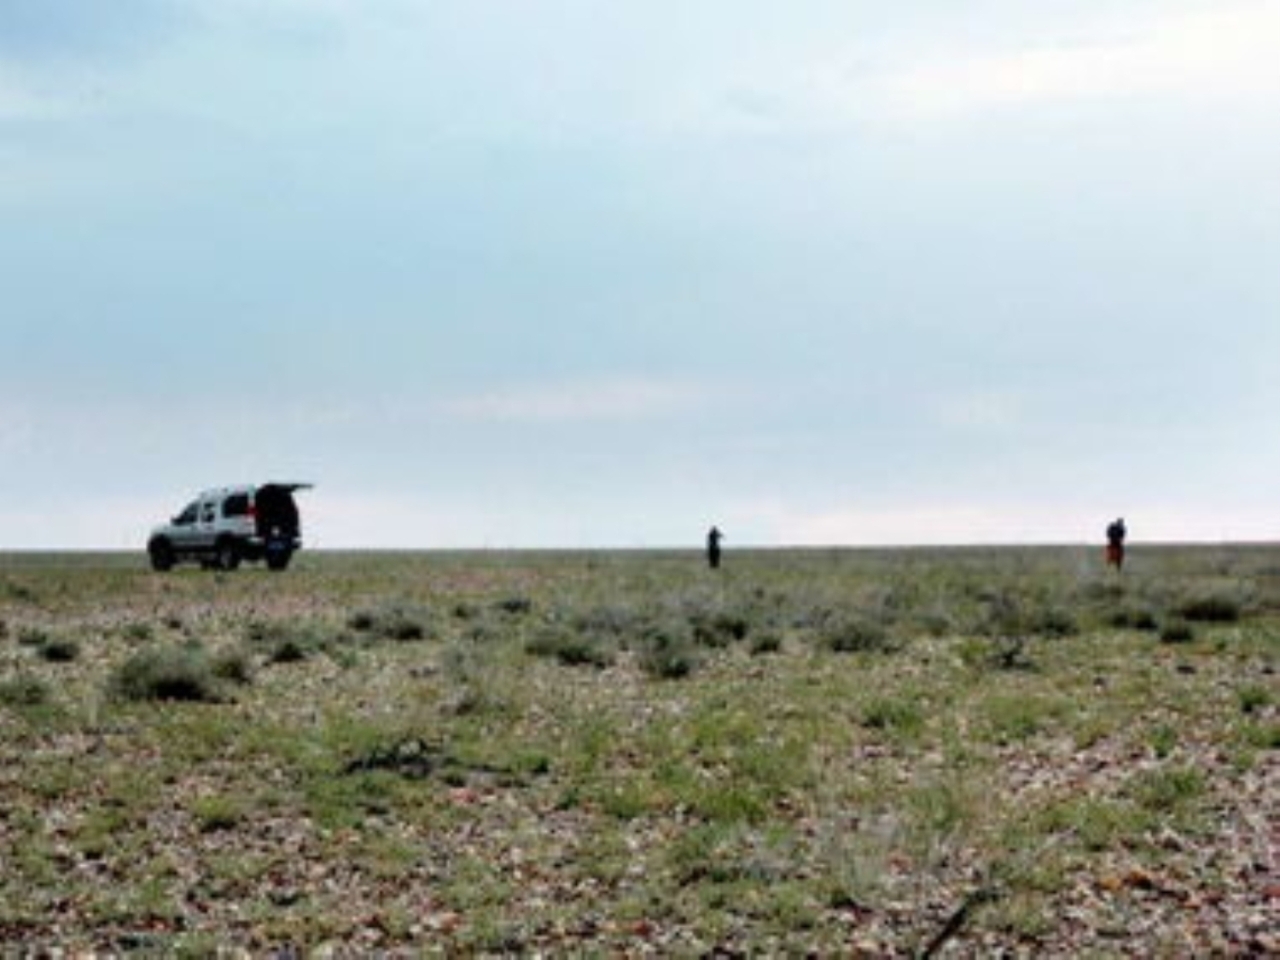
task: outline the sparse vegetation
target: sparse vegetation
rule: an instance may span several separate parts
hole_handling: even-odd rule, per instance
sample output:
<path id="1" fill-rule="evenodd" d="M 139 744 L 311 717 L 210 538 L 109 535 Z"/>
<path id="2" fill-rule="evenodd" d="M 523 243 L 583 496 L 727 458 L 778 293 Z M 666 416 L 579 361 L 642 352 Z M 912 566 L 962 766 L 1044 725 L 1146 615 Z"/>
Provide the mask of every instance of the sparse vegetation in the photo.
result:
<path id="1" fill-rule="evenodd" d="M 1187 621 L 1213 623 L 1234 623 L 1240 619 L 1242 612 L 1241 604 L 1236 598 L 1220 594 L 1211 594 L 1205 596 L 1197 597 L 1182 603 L 1178 610 L 1179 615 Z"/>
<path id="2" fill-rule="evenodd" d="M 132 701 L 165 700 L 216 702 L 219 698 L 218 686 L 208 654 L 198 646 L 157 647 L 131 656 L 112 674 L 109 684 L 109 691 L 120 699 Z"/>
<path id="3" fill-rule="evenodd" d="M 673 623 L 665 624 L 659 623 L 651 626 L 637 641 L 637 660 L 644 672 L 656 679 L 677 679 L 689 676 L 701 664 L 701 656 L 696 649 L 691 635 L 683 625 Z"/>
<path id="4" fill-rule="evenodd" d="M 615 658 L 611 649 L 604 642 L 596 642 L 562 626 L 549 625 L 538 631 L 525 645 L 525 651 L 534 656 L 554 658 L 564 665 L 575 666 L 583 665 L 601 668 L 609 666 Z"/>
<path id="5" fill-rule="evenodd" d="M 80 656 L 80 645 L 75 639 L 64 637 L 49 637 L 41 642 L 38 647 L 38 652 L 43 659 L 51 663 L 69 663 L 74 661 Z"/>
<path id="6" fill-rule="evenodd" d="M 836 653 L 871 652 L 883 652 L 891 650 L 893 646 L 888 630 L 883 624 L 864 617 L 846 616 L 835 619 L 820 628 L 818 638 L 820 645 L 827 650 Z"/>
<path id="7" fill-rule="evenodd" d="M 347 625 L 354 630 L 377 639 L 397 641 L 413 641 L 428 638 L 429 612 L 412 604 L 394 603 L 385 603 L 375 607 L 363 608 L 350 615 Z"/>
<path id="8" fill-rule="evenodd" d="M 0 704 L 12 707 L 28 707 L 37 706 L 47 703 L 51 698 L 49 687 L 44 681 L 29 675 L 19 675 L 0 681 Z"/>
<path id="9" fill-rule="evenodd" d="M 1264 816 L 1280 765 L 1280 603 L 1273 554 L 1244 549 L 1136 551 L 1121 580 L 1073 550 L 740 552 L 712 579 L 697 554 L 302 555 L 286 576 L 184 572 L 156 583 L 140 557 L 11 568 L 0 596 L 0 794 L 7 859 L 0 881 L 0 939 L 19 952 L 301 952 L 596 955 L 921 955 L 957 915 L 948 955 L 1266 955 L 1277 951 L 1263 884 L 1239 882 L 1273 845 Z M 60 641 L 75 645 L 69 660 L 46 655 Z"/>
<path id="10" fill-rule="evenodd" d="M 1184 620 L 1172 620 L 1164 625 L 1160 630 L 1159 635 L 1162 642 L 1170 644 L 1188 643 L 1195 639 L 1195 631 L 1191 624 Z"/>

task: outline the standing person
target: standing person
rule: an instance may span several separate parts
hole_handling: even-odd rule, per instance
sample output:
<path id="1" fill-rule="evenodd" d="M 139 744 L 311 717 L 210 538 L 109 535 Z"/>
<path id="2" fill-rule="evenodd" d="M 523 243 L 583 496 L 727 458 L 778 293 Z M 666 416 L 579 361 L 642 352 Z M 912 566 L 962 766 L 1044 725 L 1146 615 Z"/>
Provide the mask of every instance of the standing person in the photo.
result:
<path id="1" fill-rule="evenodd" d="M 720 542 L 723 537 L 722 533 L 717 527 L 713 525 L 707 535 L 706 547 L 708 563 L 711 569 L 718 569 L 720 564 L 721 552 Z"/>
<path id="2" fill-rule="evenodd" d="M 1124 542 L 1127 532 L 1123 518 L 1118 518 L 1107 526 L 1106 534 L 1108 543 L 1106 551 L 1106 564 L 1116 567 L 1118 571 L 1122 569 L 1124 560 Z"/>

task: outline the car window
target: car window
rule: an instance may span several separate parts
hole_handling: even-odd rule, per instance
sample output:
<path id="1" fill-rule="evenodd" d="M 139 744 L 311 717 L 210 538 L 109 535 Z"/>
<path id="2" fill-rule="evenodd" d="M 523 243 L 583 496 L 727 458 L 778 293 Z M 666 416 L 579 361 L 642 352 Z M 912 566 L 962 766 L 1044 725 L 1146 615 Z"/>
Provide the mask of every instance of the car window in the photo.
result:
<path id="1" fill-rule="evenodd" d="M 216 504 L 212 502 L 208 502 L 201 505 L 201 523 L 211 523 L 215 520 L 216 512 Z"/>
<path id="2" fill-rule="evenodd" d="M 222 511 L 223 517 L 230 517 L 243 516 L 248 513 L 249 503 L 248 493 L 235 494 L 227 498 L 224 502 Z"/>
<path id="3" fill-rule="evenodd" d="M 186 507 L 174 520 L 175 525 L 189 525 L 195 522 L 197 514 L 198 504 L 193 502 Z"/>

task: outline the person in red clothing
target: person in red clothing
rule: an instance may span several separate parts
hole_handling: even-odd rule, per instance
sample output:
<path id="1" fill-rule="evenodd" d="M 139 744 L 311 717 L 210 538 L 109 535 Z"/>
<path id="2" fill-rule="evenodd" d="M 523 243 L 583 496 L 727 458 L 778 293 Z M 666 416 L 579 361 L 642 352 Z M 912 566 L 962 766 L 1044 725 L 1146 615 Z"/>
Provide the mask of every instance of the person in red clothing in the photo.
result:
<path id="1" fill-rule="evenodd" d="M 1125 553 L 1124 542 L 1127 532 L 1123 518 L 1119 518 L 1108 525 L 1106 532 L 1107 539 L 1106 558 L 1107 565 L 1114 566 L 1119 572 L 1123 566 Z"/>

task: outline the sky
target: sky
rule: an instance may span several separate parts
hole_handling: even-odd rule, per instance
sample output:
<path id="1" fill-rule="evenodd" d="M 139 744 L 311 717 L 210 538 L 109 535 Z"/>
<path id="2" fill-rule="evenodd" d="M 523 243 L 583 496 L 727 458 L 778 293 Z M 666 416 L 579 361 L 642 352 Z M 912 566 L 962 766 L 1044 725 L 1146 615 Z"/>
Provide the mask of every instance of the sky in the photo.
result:
<path id="1" fill-rule="evenodd" d="M 301 504 L 310 546 L 441 548 L 697 546 L 713 522 L 732 546 L 1100 542 L 1107 521 L 1124 515 L 1133 540 L 1280 540 L 1280 0 L 901 0 L 615 0 L 0 0 L 0 549 L 141 548 L 148 532 L 203 488 L 272 479 L 313 481 Z"/>

